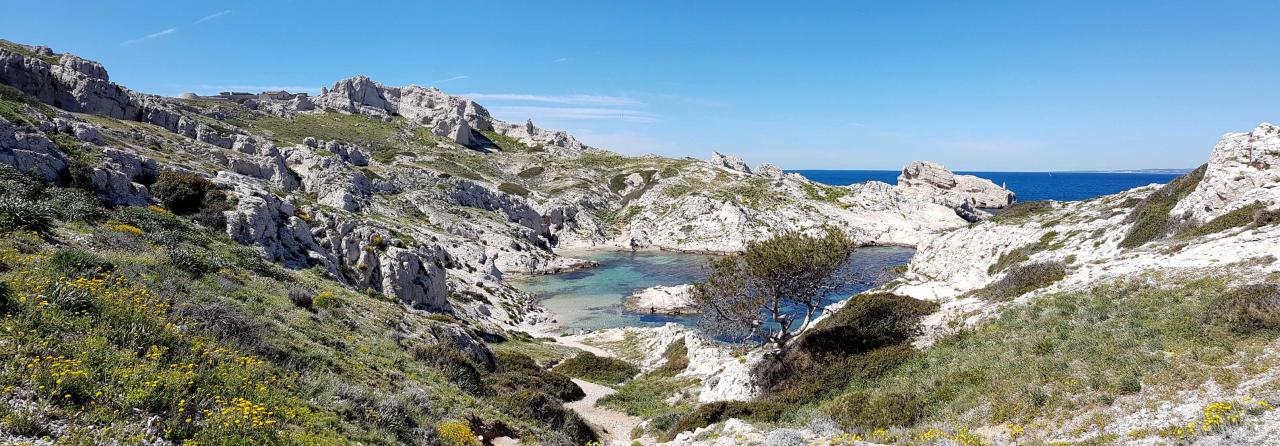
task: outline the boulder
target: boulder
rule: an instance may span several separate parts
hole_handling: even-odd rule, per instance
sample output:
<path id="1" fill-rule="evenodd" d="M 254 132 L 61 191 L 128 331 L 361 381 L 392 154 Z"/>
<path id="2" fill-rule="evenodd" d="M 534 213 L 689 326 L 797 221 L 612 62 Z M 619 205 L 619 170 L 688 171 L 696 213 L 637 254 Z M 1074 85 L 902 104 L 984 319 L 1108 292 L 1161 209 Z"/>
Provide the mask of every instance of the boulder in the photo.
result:
<path id="1" fill-rule="evenodd" d="M 657 286 L 644 289 L 629 296 L 623 301 L 624 308 L 628 311 L 636 313 L 665 314 L 695 314 L 699 311 L 692 296 L 693 285 L 687 284 L 672 286 Z"/>
<path id="2" fill-rule="evenodd" d="M 761 163 L 755 170 L 755 174 L 766 178 L 777 179 L 783 178 L 785 174 L 783 170 L 777 166 L 769 163 Z"/>

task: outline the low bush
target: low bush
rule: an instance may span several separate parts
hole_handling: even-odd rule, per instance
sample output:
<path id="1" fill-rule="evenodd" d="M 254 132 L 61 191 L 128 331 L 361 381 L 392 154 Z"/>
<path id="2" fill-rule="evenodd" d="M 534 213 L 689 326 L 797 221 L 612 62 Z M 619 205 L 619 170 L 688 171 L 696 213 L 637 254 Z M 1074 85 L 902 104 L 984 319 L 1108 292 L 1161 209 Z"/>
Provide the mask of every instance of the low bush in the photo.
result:
<path id="1" fill-rule="evenodd" d="M 491 393 L 501 395 L 524 389 L 533 390 L 549 394 L 566 401 L 576 401 L 585 397 L 584 391 L 569 378 L 561 374 L 544 370 L 529 356 L 519 353 L 507 351 L 499 351 L 494 353 L 497 363 L 497 372 L 484 378 L 485 383 Z"/>
<path id="2" fill-rule="evenodd" d="M 1235 228 L 1249 226 L 1259 227 L 1272 223 L 1275 218 L 1275 213 L 1268 211 L 1263 203 L 1256 202 L 1237 209 L 1230 211 L 1211 220 L 1202 225 L 1184 230 L 1177 235 L 1184 237 L 1197 237 L 1220 232 Z"/>
<path id="3" fill-rule="evenodd" d="M 313 308 L 313 299 L 312 292 L 309 290 L 301 288 L 290 288 L 287 293 L 290 300 L 295 306 L 309 310 Z"/>
<path id="4" fill-rule="evenodd" d="M 526 188 L 518 184 L 512 183 L 501 183 L 498 189 L 503 192 L 508 194 L 517 195 L 522 197 L 526 197 L 529 195 L 530 191 Z"/>
<path id="5" fill-rule="evenodd" d="M 482 446 L 475 432 L 471 429 L 470 425 L 461 421 L 451 420 L 447 420 L 439 423 L 436 427 L 436 433 L 439 439 L 441 446 Z"/>
<path id="6" fill-rule="evenodd" d="M 177 214 L 184 215 L 194 213 L 199 210 L 204 202 L 206 192 L 215 189 L 214 183 L 196 174 L 171 171 L 163 171 L 158 176 L 155 182 L 150 188 L 151 193 L 169 210 Z"/>
<path id="7" fill-rule="evenodd" d="M 846 356 L 833 356 L 825 358 L 815 358 L 804 355 L 792 355 L 781 361 L 766 362 L 761 368 L 753 371 L 769 392 L 764 400 L 792 406 L 800 406 L 830 398 L 853 382 L 868 382 L 890 372 L 916 355 L 917 351 L 907 341 L 897 344 Z"/>
<path id="8" fill-rule="evenodd" d="M 919 322 L 921 317 L 937 310 L 939 306 L 936 302 L 922 300 L 886 293 L 858 294 L 850 299 L 843 308 L 818 323 L 798 341 L 798 348 L 811 355 L 817 356 L 832 355 L 850 355 L 903 342 L 919 334 Z"/>
<path id="9" fill-rule="evenodd" d="M 1022 265 L 1011 268 L 1003 277 L 984 288 L 974 293 L 988 300 L 1001 301 L 1011 300 L 1029 292 L 1044 288 L 1066 277 L 1066 265 L 1060 261 L 1046 261 Z"/>
<path id="10" fill-rule="evenodd" d="M 1245 334 L 1271 330 L 1280 330 L 1280 286 L 1268 283 L 1243 286 L 1222 295 L 1212 301 L 1209 307 L 1208 319 L 1213 323 L 1236 333 Z"/>
<path id="11" fill-rule="evenodd" d="M 48 263 L 50 269 L 61 275 L 69 277 L 82 276 L 95 276 L 113 271 L 115 268 L 113 264 L 94 253 L 76 248 L 64 248 L 57 251 L 49 258 Z"/>
<path id="12" fill-rule="evenodd" d="M 870 395 L 859 391 L 842 395 L 827 406 L 827 414 L 836 422 L 848 428 L 877 429 L 913 425 L 924 417 L 925 404 L 921 401 L 919 395 L 912 393 L 890 393 Z"/>
<path id="13" fill-rule="evenodd" d="M 597 356 L 588 352 L 583 352 L 574 357 L 567 359 L 554 367 L 553 371 L 572 377 L 600 384 L 613 385 L 622 383 L 630 379 L 639 373 L 639 369 L 633 365 L 619 359 Z"/>
<path id="14" fill-rule="evenodd" d="M 168 262 L 174 267 L 181 271 L 188 273 L 196 277 L 200 277 L 206 274 L 217 270 L 219 266 L 217 260 L 213 258 L 206 250 L 192 246 L 187 245 L 171 246 L 165 250 Z"/>
<path id="15" fill-rule="evenodd" d="M 480 367 L 465 355 L 456 349 L 444 347 L 439 345 L 416 345 L 410 349 L 410 353 L 413 358 L 423 362 L 433 369 L 441 373 L 448 381 L 452 382 L 465 391 L 475 395 L 485 394 L 485 387 L 481 376 Z"/>
<path id="16" fill-rule="evenodd" d="M 1045 200 L 1040 200 L 1017 203 L 1001 211 L 987 220 L 989 221 L 1002 224 L 1012 224 L 1014 225 L 1023 223 L 1035 216 L 1049 211 L 1053 209 L 1053 202 Z"/>
<path id="17" fill-rule="evenodd" d="M 518 177 L 527 179 L 535 177 L 541 175 L 545 170 L 545 168 L 541 166 L 534 166 L 520 171 L 517 175 Z"/>
<path id="18" fill-rule="evenodd" d="M 668 376 L 674 376 L 684 371 L 689 366 L 688 351 L 685 338 L 675 340 L 666 348 L 662 356 L 664 359 L 663 365 L 656 369 L 653 373 L 657 375 Z"/>
<path id="19" fill-rule="evenodd" d="M 17 230 L 22 229 L 40 232 L 47 230 L 53 219 L 55 212 L 53 208 L 47 204 L 6 195 L 0 195 L 0 230 Z"/>
<path id="20" fill-rule="evenodd" d="M 497 400 L 500 406 L 514 416 L 535 421 L 552 430 L 562 433 L 574 444 L 585 444 L 597 440 L 594 432 L 576 413 L 563 407 L 563 401 L 550 395 L 530 390 L 521 390 L 510 394 L 498 396 Z"/>
<path id="21" fill-rule="evenodd" d="M 1165 236 L 1177 223 L 1171 219 L 1169 214 L 1179 201 L 1193 191 L 1202 179 L 1207 168 L 1206 164 L 1185 175 L 1179 177 L 1152 193 L 1136 205 L 1126 218 L 1126 222 L 1134 224 L 1118 245 L 1123 248 L 1133 248 Z"/>
<path id="22" fill-rule="evenodd" d="M 764 423 L 778 421 L 786 411 L 786 407 L 777 403 L 761 402 L 724 401 L 710 403 L 699 406 L 692 412 L 682 417 L 659 440 L 664 442 L 670 441 L 681 432 L 690 431 L 730 419 L 735 418 L 754 423 Z"/>

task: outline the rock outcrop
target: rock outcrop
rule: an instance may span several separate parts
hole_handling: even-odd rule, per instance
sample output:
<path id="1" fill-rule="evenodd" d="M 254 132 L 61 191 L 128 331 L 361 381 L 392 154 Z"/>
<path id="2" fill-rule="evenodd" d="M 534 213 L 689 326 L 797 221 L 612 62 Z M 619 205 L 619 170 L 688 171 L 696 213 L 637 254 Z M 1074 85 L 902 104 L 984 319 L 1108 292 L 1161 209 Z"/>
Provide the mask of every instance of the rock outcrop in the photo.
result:
<path id="1" fill-rule="evenodd" d="M 904 168 L 897 180 L 897 187 L 906 193 L 950 207 L 957 208 L 966 204 L 974 208 L 997 209 L 1004 208 L 1014 203 L 1016 198 L 1014 193 L 985 179 L 970 175 L 957 175 L 939 164 L 926 161 L 914 161 Z"/>
<path id="2" fill-rule="evenodd" d="M 1263 123 L 1249 133 L 1230 133 L 1223 136 L 1212 152 L 1203 177 L 1195 189 L 1175 206 L 1170 214 L 1182 217 L 1192 224 L 1202 224 L 1228 212 L 1256 203 L 1272 204 L 1280 203 L 1280 127 L 1269 123 Z"/>
<path id="3" fill-rule="evenodd" d="M 336 82 L 328 91 L 313 100 L 316 105 L 334 108 L 348 113 L 373 115 L 389 117 L 402 116 L 429 129 L 437 136 L 444 137 L 464 146 L 475 146 L 478 142 L 473 132 L 493 130 L 488 111 L 469 99 L 448 95 L 435 88 L 425 88 L 412 85 L 407 87 L 390 87 L 379 84 L 364 76 L 357 76 Z"/>
<path id="4" fill-rule="evenodd" d="M 699 311 L 692 297 L 693 286 L 688 284 L 670 286 L 655 286 L 637 292 L 624 299 L 623 303 L 625 310 L 637 313 L 664 314 L 695 314 Z"/>
<path id="5" fill-rule="evenodd" d="M 713 155 L 710 162 L 715 166 L 724 168 L 732 171 L 750 174 L 751 170 L 750 168 L 743 159 L 736 156 L 723 154 L 717 151 L 713 151 Z"/>

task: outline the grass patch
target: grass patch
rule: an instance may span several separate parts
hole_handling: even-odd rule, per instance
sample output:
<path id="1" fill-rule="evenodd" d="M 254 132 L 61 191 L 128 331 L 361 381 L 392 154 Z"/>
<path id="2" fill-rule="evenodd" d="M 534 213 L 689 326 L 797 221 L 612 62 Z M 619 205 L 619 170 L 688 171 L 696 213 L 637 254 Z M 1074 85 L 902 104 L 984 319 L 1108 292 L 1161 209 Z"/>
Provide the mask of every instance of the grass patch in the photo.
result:
<path id="1" fill-rule="evenodd" d="M 394 118 L 388 122 L 379 117 L 332 112 L 313 114 L 296 114 L 292 119 L 268 115 L 253 115 L 248 119 L 227 121 L 233 124 L 258 131 L 277 144 L 284 146 L 301 144 L 305 138 L 312 137 L 326 141 L 335 140 L 368 148 L 375 160 L 385 163 L 392 161 L 396 155 L 411 148 L 434 145 L 434 137 L 428 132 L 413 131 L 403 118 Z"/>
<path id="2" fill-rule="evenodd" d="M 922 422 L 965 419 L 981 425 L 1043 421 L 1051 424 L 1065 413 L 1081 414 L 1109 404 L 1117 396 L 1146 390 L 1172 398 L 1176 389 L 1195 389 L 1211 378 L 1220 384 L 1239 380 L 1247 370 L 1265 370 L 1276 361 L 1257 356 L 1277 333 L 1271 328 L 1241 334 L 1222 325 L 1202 323 L 1206 314 L 1213 314 L 1217 301 L 1241 293 L 1218 280 L 1205 280 L 1154 287 L 1141 280 L 1102 285 L 1087 292 L 1052 294 L 1010 309 L 995 320 L 942 341 L 876 380 L 851 381 L 842 397 L 823 403 L 824 409 L 850 428 L 871 429 L 877 426 L 908 426 Z"/>
<path id="3" fill-rule="evenodd" d="M 1044 200 L 1017 203 L 1013 205 L 986 220 L 996 223 L 1010 225 L 1020 225 L 1039 215 L 1046 213 L 1053 209 L 1053 202 Z"/>
<path id="4" fill-rule="evenodd" d="M 1134 248 L 1156 239 L 1164 237 L 1175 223 L 1171 221 L 1169 213 L 1180 200 L 1192 192 L 1200 182 L 1207 168 L 1206 164 L 1183 176 L 1177 178 L 1154 192 L 1138 203 L 1126 218 L 1126 222 L 1134 224 L 1118 245 L 1123 248 Z"/>
<path id="5" fill-rule="evenodd" d="M 802 185 L 807 198 L 811 200 L 837 203 L 839 199 L 849 194 L 849 190 L 845 188 L 834 187 L 806 182 Z"/>
<path id="6" fill-rule="evenodd" d="M 982 289 L 974 291 L 974 294 L 986 299 L 996 301 L 1008 301 L 1030 292 L 1046 287 L 1066 277 L 1066 265 L 1060 261 L 1045 261 L 1015 266 L 1008 271 L 1005 276 Z"/>
<path id="7" fill-rule="evenodd" d="M 1271 219 L 1265 205 L 1259 201 L 1231 211 L 1210 220 L 1202 225 L 1180 232 L 1179 237 L 1192 238 L 1216 233 L 1239 227 L 1252 226 L 1256 227 L 1268 224 Z"/>
<path id="8" fill-rule="evenodd" d="M 517 153 L 532 153 L 543 152 L 546 150 L 541 146 L 529 146 L 521 142 L 517 139 L 491 131 L 480 131 L 481 134 L 504 152 Z"/>

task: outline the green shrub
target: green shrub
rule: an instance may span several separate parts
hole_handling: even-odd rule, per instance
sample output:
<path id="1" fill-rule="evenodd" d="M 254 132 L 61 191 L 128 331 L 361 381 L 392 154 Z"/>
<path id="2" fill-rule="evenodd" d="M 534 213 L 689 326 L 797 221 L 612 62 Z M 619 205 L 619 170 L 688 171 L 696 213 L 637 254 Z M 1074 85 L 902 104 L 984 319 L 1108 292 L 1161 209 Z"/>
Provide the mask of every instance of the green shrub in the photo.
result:
<path id="1" fill-rule="evenodd" d="M 596 383 L 614 385 L 627 381 L 640 372 L 634 365 L 618 359 L 598 356 L 588 352 L 583 352 L 574 357 L 567 359 L 554 367 L 553 371 L 572 377 Z"/>
<path id="2" fill-rule="evenodd" d="M 186 272 L 196 277 L 202 276 L 206 274 L 217 270 L 219 266 L 215 260 L 204 250 L 193 246 L 183 245 L 169 247 L 165 250 L 167 257 L 169 263 L 179 270 Z"/>
<path id="3" fill-rule="evenodd" d="M 802 406 L 826 399 L 837 394 L 851 383 L 870 382 L 890 372 L 917 354 L 908 341 L 846 356 L 833 355 L 819 358 L 801 354 L 792 354 L 779 361 L 768 361 L 754 372 L 769 392 L 763 400 L 793 406 Z"/>
<path id="4" fill-rule="evenodd" d="M 467 392 L 476 395 L 484 394 L 485 387 L 482 381 L 480 369 L 472 360 L 458 350 L 438 345 L 416 345 L 410 349 L 410 353 L 413 358 L 421 361 L 440 373 L 448 380 Z"/>
<path id="5" fill-rule="evenodd" d="M 497 395 L 506 394 L 524 389 L 533 390 L 549 394 L 565 401 L 577 401 L 586 396 L 583 390 L 569 378 L 561 374 L 544 370 L 529 356 L 519 353 L 508 351 L 499 351 L 494 353 L 497 363 L 497 372 L 485 377 L 484 381 L 490 392 Z"/>
<path id="6" fill-rule="evenodd" d="M 779 404 L 763 402 L 723 401 L 705 404 L 698 407 L 692 412 L 680 418 L 659 440 L 665 442 L 670 441 L 681 432 L 690 431 L 733 418 L 755 423 L 773 422 L 779 420 L 786 411 L 786 407 Z"/>
<path id="7" fill-rule="evenodd" d="M 16 197 L 5 195 L 0 195 L 0 230 L 12 230 L 21 229 L 42 232 L 48 229 L 53 219 L 56 210 L 46 203 L 31 201 Z"/>
<path id="8" fill-rule="evenodd" d="M 904 426 L 911 426 L 923 418 L 925 405 L 915 393 L 888 393 L 869 395 L 863 392 L 852 392 L 835 399 L 827 408 L 827 414 L 836 422 L 849 429 L 858 428 L 868 430 Z"/>
<path id="9" fill-rule="evenodd" d="M 656 369 L 653 373 L 658 375 L 673 376 L 683 372 L 689 366 L 688 351 L 685 338 L 675 340 L 666 348 L 662 356 L 664 359 L 663 365 Z"/>
<path id="10" fill-rule="evenodd" d="M 527 179 L 535 177 L 541 175 L 545 170 L 545 168 L 541 166 L 534 166 L 521 171 L 517 175 L 518 177 Z"/>
<path id="11" fill-rule="evenodd" d="M 1210 220 L 1202 225 L 1182 231 L 1178 236 L 1187 237 L 1197 237 L 1220 232 L 1234 228 L 1253 225 L 1257 222 L 1264 224 L 1270 219 L 1266 213 L 1265 205 L 1259 201 L 1231 211 Z"/>
<path id="12" fill-rule="evenodd" d="M 309 310 L 313 308 L 313 299 L 312 292 L 309 290 L 301 288 L 290 288 L 287 293 L 290 300 L 295 306 Z"/>
<path id="13" fill-rule="evenodd" d="M 684 404 L 670 405 L 666 403 L 671 396 L 698 383 L 696 379 L 673 379 L 658 375 L 649 375 L 630 381 L 618 388 L 616 393 L 601 398 L 598 402 L 598 406 L 611 408 L 635 416 L 646 418 L 652 418 L 675 412 L 685 413 L 689 407 Z"/>
<path id="14" fill-rule="evenodd" d="M 563 401 L 547 394 L 530 390 L 521 390 L 510 394 L 498 396 L 497 400 L 500 406 L 513 415 L 521 418 L 533 420 L 568 437 L 575 444 L 584 444 L 597 439 L 592 429 L 573 412 L 563 406 Z"/>
<path id="15" fill-rule="evenodd" d="M 526 188 L 518 184 L 512 183 L 504 183 L 506 182 L 500 184 L 498 189 L 503 192 L 508 194 L 517 195 L 522 197 L 526 197 L 529 195 L 530 191 Z"/>
<path id="16" fill-rule="evenodd" d="M 192 214 L 199 210 L 204 203 L 207 191 L 215 190 L 214 184 L 208 180 L 196 174 L 171 171 L 164 171 L 159 174 L 156 181 L 150 188 L 151 193 L 169 210 L 180 215 Z"/>
<path id="17" fill-rule="evenodd" d="M 1280 330 L 1280 286 L 1268 283 L 1243 286 L 1222 295 L 1212 301 L 1209 307 L 1209 321 L 1236 333 L 1249 334 L 1261 331 Z"/>
<path id="18" fill-rule="evenodd" d="M 1066 277 L 1066 265 L 1060 261 L 1046 261 L 1012 267 L 1003 277 L 989 285 L 985 288 L 976 292 L 979 296 L 990 300 L 1001 301 L 1011 300 L 1029 292 L 1044 288 Z"/>
<path id="19" fill-rule="evenodd" d="M 1206 164 L 1185 175 L 1179 177 L 1152 193 L 1136 205 L 1125 219 L 1133 225 L 1118 246 L 1125 248 L 1133 248 L 1165 236 L 1175 224 L 1170 218 L 1170 212 L 1180 200 L 1192 192 L 1200 182 L 1207 168 Z"/>
<path id="20" fill-rule="evenodd" d="M 1047 212 L 1053 209 L 1053 202 L 1045 200 L 1033 201 L 1017 203 L 1007 208 L 995 215 L 989 218 L 988 221 L 1003 224 L 1009 224 L 1014 225 L 1023 223 L 1037 215 Z"/>
<path id="21" fill-rule="evenodd" d="M 939 305 L 935 302 L 922 300 L 886 293 L 856 294 L 837 312 L 822 320 L 802 336 L 798 348 L 814 356 L 831 355 L 849 355 L 903 342 L 919 334 L 919 318 L 938 310 Z"/>
<path id="22" fill-rule="evenodd" d="M 115 267 L 112 263 L 91 252 L 76 248 L 64 248 L 55 252 L 48 260 L 48 267 L 57 274 L 70 277 L 81 276 L 95 276 L 113 271 Z"/>

